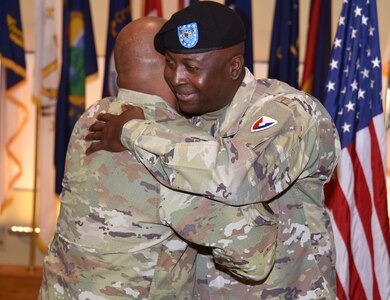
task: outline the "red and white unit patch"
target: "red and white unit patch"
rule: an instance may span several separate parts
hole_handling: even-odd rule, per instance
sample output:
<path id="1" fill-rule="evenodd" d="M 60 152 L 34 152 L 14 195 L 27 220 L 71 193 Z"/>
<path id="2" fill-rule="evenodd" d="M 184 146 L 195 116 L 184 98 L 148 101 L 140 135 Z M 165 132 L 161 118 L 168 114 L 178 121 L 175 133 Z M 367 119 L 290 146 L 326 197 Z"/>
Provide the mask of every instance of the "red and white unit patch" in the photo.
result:
<path id="1" fill-rule="evenodd" d="M 254 123 L 251 127 L 251 132 L 255 132 L 264 130 L 269 128 L 277 124 L 279 122 L 267 116 L 262 116 L 256 121 Z"/>

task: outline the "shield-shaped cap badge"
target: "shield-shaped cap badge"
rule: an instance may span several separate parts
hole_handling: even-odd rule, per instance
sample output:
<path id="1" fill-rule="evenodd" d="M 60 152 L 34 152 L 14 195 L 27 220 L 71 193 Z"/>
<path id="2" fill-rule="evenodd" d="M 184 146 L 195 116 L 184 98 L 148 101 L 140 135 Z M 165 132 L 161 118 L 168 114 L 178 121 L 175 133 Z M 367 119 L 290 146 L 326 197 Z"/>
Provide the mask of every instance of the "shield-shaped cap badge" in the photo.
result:
<path id="1" fill-rule="evenodd" d="M 180 26 L 177 28 L 178 32 L 178 37 L 181 44 L 183 46 L 186 48 L 193 48 L 197 43 L 199 38 L 198 31 L 197 22 L 193 22 L 191 23 Z"/>

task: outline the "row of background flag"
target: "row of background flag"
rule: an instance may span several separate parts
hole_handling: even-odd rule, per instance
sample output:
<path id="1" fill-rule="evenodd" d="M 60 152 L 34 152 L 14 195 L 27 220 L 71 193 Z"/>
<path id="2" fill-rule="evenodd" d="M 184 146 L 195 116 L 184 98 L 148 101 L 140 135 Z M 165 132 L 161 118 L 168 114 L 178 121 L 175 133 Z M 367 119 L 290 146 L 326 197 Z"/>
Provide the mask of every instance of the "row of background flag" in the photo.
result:
<path id="1" fill-rule="evenodd" d="M 341 138 L 342 155 L 334 177 L 326 189 L 326 204 L 331 217 L 335 235 L 337 254 L 336 268 L 339 299 L 390 299 L 390 238 L 386 196 L 385 123 L 381 95 L 382 70 L 388 70 L 388 65 L 381 66 L 376 1 L 354 0 L 344 1 L 332 48 L 331 39 L 331 0 L 311 0 L 309 27 L 302 81 L 299 85 L 299 0 L 276 0 L 268 73 L 268 77 L 282 80 L 315 96 L 322 101 L 334 120 Z M 56 221 L 57 204 L 53 192 L 60 193 L 67 145 L 74 124 L 84 110 L 86 80 L 97 73 L 97 62 L 89 0 L 63 0 L 63 21 L 62 66 L 59 74 L 56 41 L 55 7 L 54 0 L 36 0 L 36 32 L 34 86 L 34 99 L 38 110 L 37 130 L 39 134 L 37 158 L 40 182 L 38 223 L 41 229 L 40 240 L 44 249 L 50 237 Z M 19 1 L 0 0 L 1 69 L 0 132 L 0 203 L 2 212 L 11 201 L 13 186 L 23 171 L 21 162 L 12 150 L 12 146 L 26 125 L 30 112 L 17 97 L 17 89 L 21 87 L 26 79 L 26 69 Z M 110 0 L 103 92 L 103 96 L 115 95 L 116 91 L 112 52 L 116 35 L 132 18 L 130 0 Z M 243 19 L 247 32 L 245 60 L 248 68 L 253 71 L 252 16 L 251 0 L 226 0 L 225 4 L 236 10 Z M 143 15 L 163 16 L 161 0 L 148 0 L 143 2 Z M 196 1 L 178 0 L 178 10 Z M 55 157 L 55 169 L 52 162 L 48 157 Z M 13 122 L 6 121 L 13 118 Z"/>

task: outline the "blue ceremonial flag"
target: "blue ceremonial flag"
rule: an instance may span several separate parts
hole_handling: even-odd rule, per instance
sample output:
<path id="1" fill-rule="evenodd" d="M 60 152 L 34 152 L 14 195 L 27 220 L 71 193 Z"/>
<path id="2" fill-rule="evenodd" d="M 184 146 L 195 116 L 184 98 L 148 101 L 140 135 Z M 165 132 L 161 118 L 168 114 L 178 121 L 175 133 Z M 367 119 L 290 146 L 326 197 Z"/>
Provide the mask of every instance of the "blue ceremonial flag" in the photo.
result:
<path id="1" fill-rule="evenodd" d="M 235 11 L 242 19 L 245 26 L 246 35 L 245 46 L 245 64 L 248 69 L 253 73 L 253 43 L 252 32 L 253 34 L 252 27 L 252 1 L 244 0 L 225 0 L 225 4 Z"/>
<path id="2" fill-rule="evenodd" d="M 26 73 L 25 55 L 23 37 L 23 31 L 21 21 L 19 0 L 14 1 L 0 0 L 0 52 L 1 64 L 5 67 L 6 77 L 6 89 L 8 90 L 25 79 Z"/>
<path id="3" fill-rule="evenodd" d="M 130 6 L 131 0 L 110 0 L 109 13 L 106 48 L 104 80 L 103 85 L 103 97 L 111 96 L 115 96 L 117 94 L 118 88 L 116 84 L 116 79 L 117 75 L 114 62 L 114 58 L 113 51 L 115 43 L 116 38 L 120 30 L 131 21 L 131 8 Z"/>
<path id="4" fill-rule="evenodd" d="M 268 77 L 286 82 L 292 86 L 297 88 L 298 86 L 299 49 L 298 45 L 299 29 L 299 4 L 298 0 L 276 0 L 271 44 L 269 64 Z"/>
<path id="5" fill-rule="evenodd" d="M 381 58 L 379 40 L 376 1 L 358 0 L 344 1 L 333 46 L 326 85 L 326 95 L 324 104 L 335 122 L 341 141 L 341 154 L 334 178 L 326 187 L 326 205 L 330 212 L 336 247 L 337 295 L 339 299 L 390 299 L 390 239 L 385 180 L 385 128 L 381 94 Z"/>
<path id="6" fill-rule="evenodd" d="M 314 96 L 322 102 L 324 101 L 325 95 L 325 87 L 330 59 L 331 45 L 331 0 L 311 0 L 309 27 L 304 65 L 304 70 L 302 78 L 301 89 L 306 92 Z"/>
<path id="7" fill-rule="evenodd" d="M 63 14 L 63 31 L 62 62 L 61 77 L 58 95 L 56 114 L 55 153 L 56 179 L 56 193 L 60 193 L 62 189 L 62 180 L 64 173 L 65 158 L 69 139 L 74 126 L 76 122 L 83 112 L 85 108 L 85 89 L 86 77 L 96 73 L 98 69 L 91 17 L 90 12 L 89 0 L 65 0 Z"/>
<path id="8" fill-rule="evenodd" d="M 22 175 L 23 171 L 22 160 L 15 146 L 15 142 L 19 137 L 26 125 L 28 120 L 29 110 L 20 97 L 16 92 L 22 86 L 25 81 L 26 75 L 26 70 L 23 31 L 21 20 L 19 0 L 10 1 L 8 0 L 0 0 L 0 213 L 11 202 L 13 189 L 16 182 Z"/>

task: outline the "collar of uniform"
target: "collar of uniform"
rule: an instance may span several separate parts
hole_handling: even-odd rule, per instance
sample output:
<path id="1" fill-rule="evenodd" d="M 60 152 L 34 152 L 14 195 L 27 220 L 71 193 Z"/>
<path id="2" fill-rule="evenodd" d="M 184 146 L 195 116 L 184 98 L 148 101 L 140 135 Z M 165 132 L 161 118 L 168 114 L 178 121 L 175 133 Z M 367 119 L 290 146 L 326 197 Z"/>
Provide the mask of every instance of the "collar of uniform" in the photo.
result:
<path id="1" fill-rule="evenodd" d="M 155 95 L 147 94 L 131 90 L 120 88 L 119 87 L 117 98 L 121 101 L 126 103 L 133 104 L 146 107 L 147 106 L 169 107 L 170 108 L 168 104 L 160 97 Z"/>
<path id="2" fill-rule="evenodd" d="M 248 70 L 250 69 L 245 68 L 245 76 L 230 105 L 228 106 L 224 120 L 220 127 L 220 136 L 231 136 L 237 133 L 239 127 L 240 121 L 242 117 L 250 105 L 251 99 L 255 90 L 256 86 L 256 80 L 253 74 Z"/>
<path id="3" fill-rule="evenodd" d="M 215 134 L 219 134 L 219 126 L 222 121 L 223 123 L 225 113 L 227 109 L 227 106 L 226 106 L 222 108 L 222 109 L 204 114 L 200 116 L 197 116 L 192 118 L 192 122 L 202 129 L 203 130 L 208 132 L 213 136 L 215 136 Z"/>

